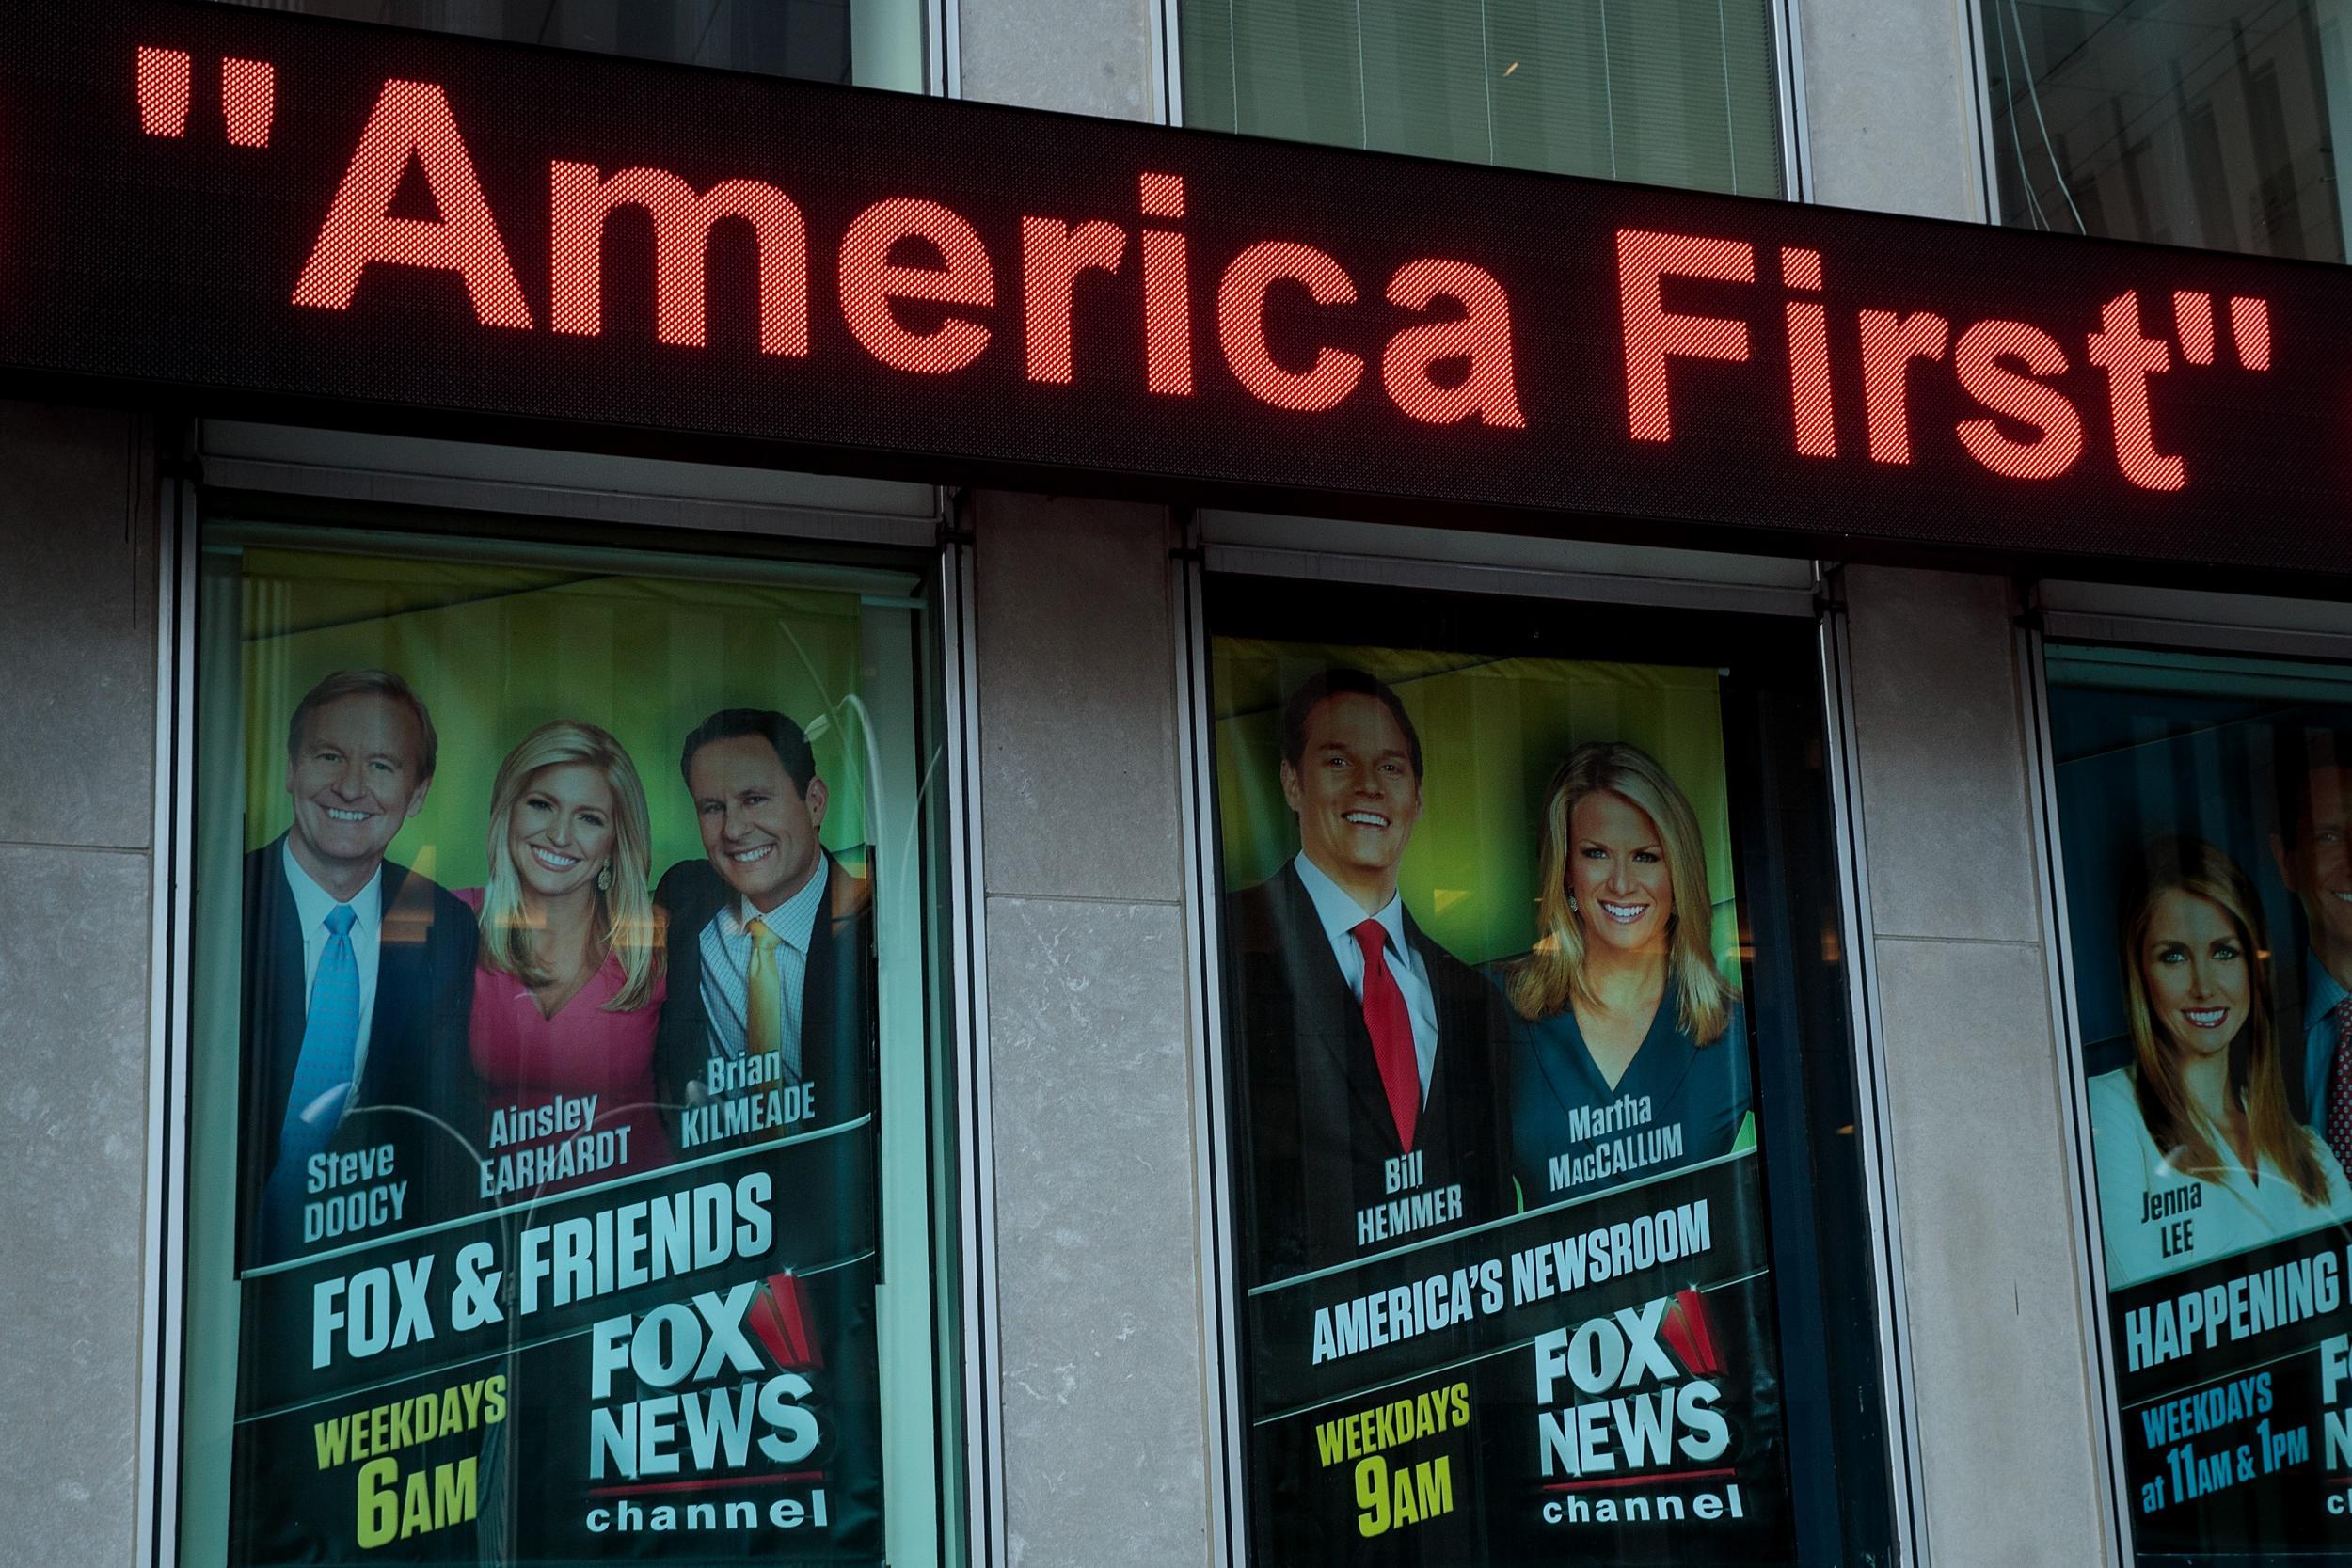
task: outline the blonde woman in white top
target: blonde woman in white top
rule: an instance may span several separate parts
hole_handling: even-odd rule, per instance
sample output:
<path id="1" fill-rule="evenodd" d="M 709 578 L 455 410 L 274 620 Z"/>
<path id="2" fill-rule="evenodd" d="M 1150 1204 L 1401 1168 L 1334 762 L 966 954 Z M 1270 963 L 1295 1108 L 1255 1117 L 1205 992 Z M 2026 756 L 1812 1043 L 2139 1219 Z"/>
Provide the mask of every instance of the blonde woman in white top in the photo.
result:
<path id="1" fill-rule="evenodd" d="M 2256 894 L 2242 869 L 2210 843 L 2183 838 L 2159 840 L 2147 849 L 2144 880 L 2132 907 L 2122 943 L 2134 1065 L 2094 1078 L 2089 1087 L 2095 1159 L 2110 1287 L 2119 1288 L 2352 1217 L 2352 1197 L 2335 1156 L 2292 1116 L 2279 1053 L 2265 956 L 2269 950 Z"/>

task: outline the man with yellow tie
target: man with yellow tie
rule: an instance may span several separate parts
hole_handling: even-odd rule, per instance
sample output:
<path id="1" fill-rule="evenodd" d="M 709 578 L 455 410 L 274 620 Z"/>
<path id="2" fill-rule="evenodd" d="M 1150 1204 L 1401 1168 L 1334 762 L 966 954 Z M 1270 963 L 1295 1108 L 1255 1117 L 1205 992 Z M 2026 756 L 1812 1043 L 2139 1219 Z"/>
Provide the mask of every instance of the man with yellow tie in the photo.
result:
<path id="1" fill-rule="evenodd" d="M 681 750 L 680 770 L 693 801 L 706 859 L 675 864 L 662 878 L 655 895 L 667 916 L 668 993 L 660 1026 L 656 1074 L 683 1154 L 780 1136 L 858 1116 L 870 1102 L 873 964 L 869 884 L 833 860 L 818 841 L 828 798 L 808 741 L 797 722 L 774 710 L 733 708 L 711 714 L 689 735 Z"/>

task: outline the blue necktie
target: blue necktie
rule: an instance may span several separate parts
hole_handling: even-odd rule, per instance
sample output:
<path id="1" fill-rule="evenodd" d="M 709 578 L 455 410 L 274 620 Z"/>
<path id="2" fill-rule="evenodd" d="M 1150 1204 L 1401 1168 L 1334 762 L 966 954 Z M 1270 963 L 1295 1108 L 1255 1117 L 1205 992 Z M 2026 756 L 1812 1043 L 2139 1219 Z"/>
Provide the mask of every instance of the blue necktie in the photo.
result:
<path id="1" fill-rule="evenodd" d="M 273 1234 L 272 1253 L 282 1256 L 300 1237 L 300 1212 L 307 1162 L 330 1142 L 352 1094 L 360 1007 L 358 973 L 350 934 L 357 916 L 347 905 L 337 905 L 324 920 L 329 934 L 311 984 L 306 1024 L 278 1140 L 278 1161 L 268 1184 L 264 1206 Z"/>

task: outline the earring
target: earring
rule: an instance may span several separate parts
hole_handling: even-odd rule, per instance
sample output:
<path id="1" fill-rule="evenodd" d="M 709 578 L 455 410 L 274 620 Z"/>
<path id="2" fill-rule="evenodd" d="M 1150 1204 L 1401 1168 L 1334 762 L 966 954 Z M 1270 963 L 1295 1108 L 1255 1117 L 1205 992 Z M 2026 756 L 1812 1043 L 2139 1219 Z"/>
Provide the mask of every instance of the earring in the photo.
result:
<path id="1" fill-rule="evenodd" d="M 612 872 L 609 861 L 600 870 L 596 879 L 596 887 L 601 892 L 609 892 L 612 885 Z"/>
<path id="2" fill-rule="evenodd" d="M 1580 907 L 1576 895 L 1570 894 L 1567 899 L 1568 908 L 1573 912 L 1580 912 Z"/>

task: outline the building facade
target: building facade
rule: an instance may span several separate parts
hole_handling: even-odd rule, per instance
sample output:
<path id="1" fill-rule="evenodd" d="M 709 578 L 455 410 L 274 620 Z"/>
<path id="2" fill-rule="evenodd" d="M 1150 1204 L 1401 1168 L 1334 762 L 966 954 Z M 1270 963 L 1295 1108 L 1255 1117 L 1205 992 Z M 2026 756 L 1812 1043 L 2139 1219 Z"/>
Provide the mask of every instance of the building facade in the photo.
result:
<path id="1" fill-rule="evenodd" d="M 846 1273 L 765 1268 L 763 1305 L 792 1293 L 774 1281 L 803 1275 L 845 1338 L 819 1364 L 852 1386 L 861 1365 L 881 1389 L 832 1390 L 861 1445 L 834 1461 L 839 1543 L 795 1558 L 800 1536 L 758 1549 L 787 1561 L 975 1562 L 1025 1568 L 1375 1560 L 1410 1524 L 1430 1554 L 1379 1560 L 1521 1561 L 1527 1497 L 1614 1497 L 1593 1449 L 1526 1438 L 1520 1465 L 1452 1449 L 1456 1491 L 1400 1520 L 1384 1479 L 1373 1497 L 1309 1440 L 1319 1409 L 1364 1414 L 1438 1386 L 1433 1368 L 1501 1355 L 1524 1382 L 1525 1343 L 1446 1338 L 1416 1305 L 1431 1343 L 1340 1391 L 1319 1370 L 1289 1378 L 1267 1347 L 1311 1329 L 1282 1318 L 1278 1286 L 1332 1269 L 1387 1302 L 1375 1241 L 1318 1248 L 1289 1235 L 1290 1186 L 1315 1192 L 1328 1108 L 1264 1110 L 1279 1093 L 1251 1075 L 1307 1013 L 1255 1013 L 1265 958 L 1234 898 L 1290 862 L 1294 832 L 1312 859 L 1311 788 L 1280 713 L 1303 682 L 1330 668 L 1365 666 L 1413 734 L 1409 831 L 1422 837 L 1401 882 L 1407 924 L 1436 941 L 1400 1007 L 1438 1013 L 1450 964 L 1506 998 L 1512 958 L 1534 946 L 1545 780 L 1569 747 L 1603 739 L 1655 752 L 1687 796 L 1716 876 L 1692 952 L 1729 976 L 1753 1034 L 1713 1191 L 1721 1247 L 1738 1231 L 1758 1306 L 1713 1307 L 1713 1334 L 1751 1357 L 1730 1419 L 1745 1447 L 1706 1475 L 1772 1515 L 1726 1557 L 1697 1529 L 1587 1535 L 1560 1560 L 1932 1563 L 1941 1568 L 2352 1556 L 2352 1529 L 2326 1505 L 2347 1494 L 2328 1345 L 2342 1328 L 2342 1176 L 2330 1150 L 2329 903 L 2352 891 L 2322 847 L 2335 774 L 2276 736 L 2326 744 L 2352 711 L 2352 550 L 2325 535 L 2339 458 L 2326 444 L 2261 448 L 2258 472 L 2233 498 L 2302 485 L 2303 511 L 2225 526 L 2207 509 L 2172 520 L 2131 465 L 2179 460 L 2177 430 L 2134 446 L 2118 395 L 2047 404 L 1987 402 L 1995 483 L 2033 483 L 2031 448 L 2074 448 L 2128 503 L 1925 474 L 1915 503 L 1934 526 L 1881 525 L 1914 494 L 1822 482 L 1817 492 L 1788 469 L 1803 461 L 1804 397 L 1795 452 L 1758 459 L 1747 528 L 1737 441 L 1711 448 L 1704 483 L 1608 454 L 1577 470 L 1591 504 L 1496 500 L 1514 466 L 1553 459 L 1514 447 L 1483 499 L 1434 499 L 1457 481 L 1391 482 L 1390 461 L 1358 424 L 1281 428 L 1229 464 L 1219 446 L 1233 427 L 1202 422 L 1164 467 L 1109 459 L 1128 407 L 1044 411 L 1016 397 L 989 416 L 992 455 L 916 406 L 904 425 L 851 430 L 825 400 L 866 410 L 868 384 L 849 373 L 755 410 L 726 388 L 564 359 L 560 277 L 548 289 L 522 267 L 519 307 L 552 325 L 508 366 L 470 262 L 390 261 L 441 269 L 437 287 L 392 297 L 366 275 L 384 262 L 385 227 L 453 221 L 451 194 L 421 153 L 429 204 L 417 208 L 409 144 L 354 230 L 380 248 L 296 283 L 390 312 L 389 338 L 344 387 L 294 385 L 340 351 L 315 311 L 288 319 L 285 352 L 298 368 L 232 386 L 209 366 L 136 344 L 152 252 L 118 280 L 128 300 L 76 318 L 90 361 L 65 367 L 10 337 L 10 401 L 0 405 L 0 560 L 15 609 L 0 630 L 0 1018 L 6 1018 L 8 1244 L 0 1249 L 0 1303 L 11 1326 L 0 1408 L 16 1440 L 2 1521 L 23 1560 L 90 1564 L 372 1560 L 294 1527 L 327 1459 L 287 1479 L 267 1423 L 297 1418 L 303 1446 L 320 1426 L 306 1379 L 367 1333 L 338 1319 L 307 1369 L 264 1366 L 322 1300 L 313 1258 L 342 1220 L 312 1216 L 308 1254 L 259 1240 L 274 1202 L 250 1146 L 294 1136 L 277 1109 L 253 1112 L 261 942 L 248 856 L 308 841 L 299 777 L 318 720 L 296 702 L 329 670 L 402 666 L 442 729 L 442 788 L 342 809 L 386 816 L 394 859 L 453 890 L 483 886 L 489 930 L 501 838 L 481 850 L 485 803 L 510 822 L 523 796 L 505 791 L 501 759 L 542 721 L 580 718 L 622 736 L 653 804 L 646 883 L 668 863 L 719 864 L 690 729 L 708 711 L 798 708 L 832 795 L 822 849 L 844 880 L 835 935 L 863 924 L 879 961 L 867 985 L 878 1022 L 832 1144 L 791 1144 L 772 1175 L 845 1227 L 819 1250 L 857 1259 Z M 2074 290 L 2082 341 L 2118 288 L 2149 301 L 2145 339 L 2181 361 L 2175 374 L 2253 374 L 2321 340 L 2312 311 L 2341 281 L 2332 178 L 2295 149 L 2298 114 L 2315 126 L 2336 97 L 2336 15 L 2306 7 L 2300 34 L 2252 50 L 2287 82 L 2283 153 L 2263 112 L 2245 111 L 2253 176 L 2235 184 L 2190 166 L 2236 158 L 2242 133 L 2218 89 L 2190 106 L 2220 114 L 2207 146 L 2127 94 L 2110 92 L 2132 134 L 2085 152 L 2103 90 L 2079 47 L 2063 135 L 2017 130 L 2041 111 L 2012 56 L 2017 8 L 1945 0 L 1798 0 L 1756 9 L 1759 41 L 1734 82 L 1724 23 L 1724 118 L 1780 144 L 1708 162 L 1695 151 L 1636 167 L 1638 127 L 1624 130 L 1626 178 L 1729 191 L 1766 180 L 1765 201 L 1704 209 L 1685 226 L 1716 237 L 1753 214 L 1748 277 L 1781 281 L 1794 344 L 1806 298 L 1797 249 L 1868 251 L 1874 286 L 1900 278 L 1903 259 L 1954 253 L 1933 288 L 1966 288 L 1969 274 L 2047 261 L 2042 293 L 1992 277 L 1990 316 Z M 953 0 L 916 8 L 805 6 L 792 50 L 833 49 L 835 77 L 962 100 L 838 178 L 862 201 L 937 156 L 952 188 L 1036 203 L 1042 146 L 1068 142 L 1088 202 L 1104 184 L 1090 159 L 1136 171 L 1116 243 L 1190 224 L 1197 257 L 1223 244 L 1206 205 L 1250 161 L 1361 278 L 1404 266 L 1438 234 L 1454 169 L 1243 140 L 1199 154 L 1229 174 L 1177 182 L 1172 206 L 1154 209 L 1153 126 L 1343 141 L 1344 109 L 1291 102 L 1319 70 L 1309 47 L 1252 98 L 1238 65 L 1220 89 L 1197 57 L 1219 40 L 1238 57 L 1276 30 L 1222 8 L 1146 0 Z M 310 110 L 299 62 L 343 59 L 354 81 L 512 70 L 514 123 L 485 132 L 493 106 L 450 91 L 497 206 L 495 164 L 543 130 L 542 158 L 591 140 L 600 106 L 579 93 L 656 71 L 672 103 L 705 82 L 746 115 L 770 112 L 758 77 L 697 71 L 717 59 L 576 9 L 581 38 L 541 38 L 544 77 L 522 46 L 237 12 L 226 49 L 282 40 L 275 91 L 281 150 Z M 58 177 L 105 189 L 108 113 L 130 144 L 268 141 L 199 8 L 133 8 L 119 103 L 88 111 L 86 155 Z M 620 1480 L 671 1474 L 635 1446 L 642 1470 L 553 1418 L 543 1461 L 526 1444 L 469 1470 L 466 1555 L 532 1560 L 530 1495 L 543 1484 L 584 1497 L 571 1523 L 600 1535 L 622 1528 Z M 1011 264 L 998 252 L 998 293 L 955 292 L 954 231 L 915 262 L 884 233 L 866 326 L 850 262 L 819 293 L 874 361 L 922 374 L 958 312 L 1017 309 Z M 2119 1176 L 2156 1071 L 2136 1053 L 2220 1019 L 2233 1067 L 2201 1121 L 2174 1095 L 2140 1187 Z M 2306 1269 L 2306 1300 L 2207 1341 L 2194 1376 L 2129 1338 L 2137 1309 L 2241 1314 L 2256 1247 L 2265 1268 Z M 1513 185 L 1471 184 L 1459 211 L 1473 233 L 1489 198 L 1597 199 L 1556 125 L 1527 132 Z M 361 177 L 350 136 L 389 101 L 350 104 L 291 203 L 307 235 Z M 1492 109 L 1484 153 L 1402 117 L 1388 134 L 1374 87 L 1359 87 L 1359 142 L 1388 152 L 1511 163 Z M 2153 1413 L 2267 1369 L 2305 1447 L 2271 1449 L 2256 1411 Z M 731 1150 L 751 1124 L 681 1124 L 669 1113 L 727 1102 L 714 1079 L 695 1077 L 635 1129 L 684 1163 L 698 1137 Z M 412 1538 L 405 1491 L 373 1524 L 362 1494 L 358 1544 L 436 1561 L 456 1525 L 429 1499 Z M 1527 1032 L 1497 1022 L 1485 1132 L 1454 1129 L 1466 1149 L 1530 1148 L 1505 1084 Z M 1472 399 L 1448 429 L 1507 430 L 1501 394 L 1479 386 L 1479 341 L 1419 384 L 1430 398 Z M 1394 1220 L 1438 1235 L 1528 1225 L 1547 1202 L 1517 1176 L 1519 1197 Z M 1295 412 L 1319 406 L 1296 340 L 1259 338 L 1261 402 Z M 1880 392 L 1838 370 L 1831 446 L 1881 457 Z M 1590 274 L 1564 263 L 1561 314 L 1586 298 L 1613 356 L 1627 252 Z M 1461 1383 L 1486 1423 L 1538 1433 L 1569 1398 Z M 670 336 L 673 281 L 623 278 L 608 296 L 612 321 Z M 1401 1153 L 1438 1148 L 1432 1031 L 1441 1062 L 1454 1024 L 1422 1023 L 1419 1138 L 1405 1121 Z M 711 352 L 791 354 L 789 316 L 720 319 Z M 2216 1212 L 2278 1176 L 2302 1206 L 2217 1241 Z M 386 1381 L 343 1375 L 323 1397 L 364 1424 L 376 1392 L 426 1366 L 395 1341 Z M 2271 260 L 1999 234 L 1995 220 L 2146 241 L 2275 252 Z M 2022 337 L 1985 341 L 1982 364 L 2027 389 L 2059 371 Z M 485 1103 L 562 1109 L 585 1090 L 517 1069 Z M 1677 268 L 1654 304 L 1672 325 L 1731 309 Z M 1324 191 L 1357 170 L 1373 201 L 1403 192 L 1394 236 Z M 1663 230 L 1682 196 L 1621 188 L 1620 243 L 1642 224 Z M 847 244 L 840 194 L 810 198 L 803 254 Z M 1534 309 L 1518 293 L 1520 388 L 1541 431 Z M 515 1416 L 530 1431 L 533 1354 L 571 1354 L 510 1338 Z M 725 125 L 685 166 L 687 196 L 731 173 Z M 2254 1444 L 2252 1468 L 2224 1481 L 2173 1453 Z M 190 326 L 197 283 L 155 284 L 156 331 Z M 2249 911 L 2198 853 L 2146 846 L 2192 837 L 2234 866 L 2259 904 Z M 591 1173 L 484 1175 L 477 1209 L 502 1179 L 538 1199 Z M 189 174 L 171 200 L 240 200 L 240 175 Z M 769 675 L 704 673 L 680 652 L 704 638 Z M 1204 386 L 1235 348 L 1207 324 L 1187 351 Z M 1111 362 L 1080 335 L 1073 373 L 1063 272 L 1062 384 Z M 1724 372 L 1686 361 L 1724 360 L 1678 339 L 1673 394 Z M 639 1537 L 627 1549 L 695 1561 L 748 1553 Z M 1618 1183 L 1552 1177 L 1550 1198 L 1619 1202 Z M 2199 393 L 2233 433 L 2277 409 Z M 1375 399 L 1381 347 L 1336 329 Z M 1645 807 L 1633 836 L 1680 848 L 1667 807 Z M 661 1347 L 628 1364 L 650 1399 L 665 1383 Z M 755 1060 L 758 1002 L 744 999 L 733 1055 Z M 2153 958 L 2180 911 L 2223 914 Z M 681 959 L 716 962 L 674 931 L 659 939 L 676 985 Z M 67 57 L 76 41 L 23 14 L 8 22 Z M 1894 359 L 1895 408 L 1915 359 L 1942 360 L 1947 340 Z M 559 44 L 684 61 L 584 63 Z M 470 1061 L 486 1083 L 484 998 L 476 990 Z M 389 1009 L 397 988 L 361 965 L 367 1006 Z M 421 1184 L 438 1158 L 404 1146 L 394 1166 Z M 760 39 L 739 0 L 723 23 L 746 52 Z M 1804 205 L 1854 210 L 1809 238 Z M 30 267 L 90 277 L 93 250 Z M 38 156 L 8 165 L 21 212 Z M 973 104 L 1089 119 L 988 119 Z M 501 1467 L 506 1535 L 481 1478 Z M 882 1481 L 864 1496 L 848 1477 L 868 1459 Z M 2166 990 L 2174 961 L 2213 975 Z M 239 259 L 189 248 L 204 269 L 234 270 Z M 1287 446 L 1302 477 L 1270 480 Z M 801 98 L 777 97 L 774 113 L 816 114 Z M 1665 1358 L 1686 1381 L 1708 1356 Z M 1599 785 L 1611 800 L 1640 800 L 1634 785 Z"/>

